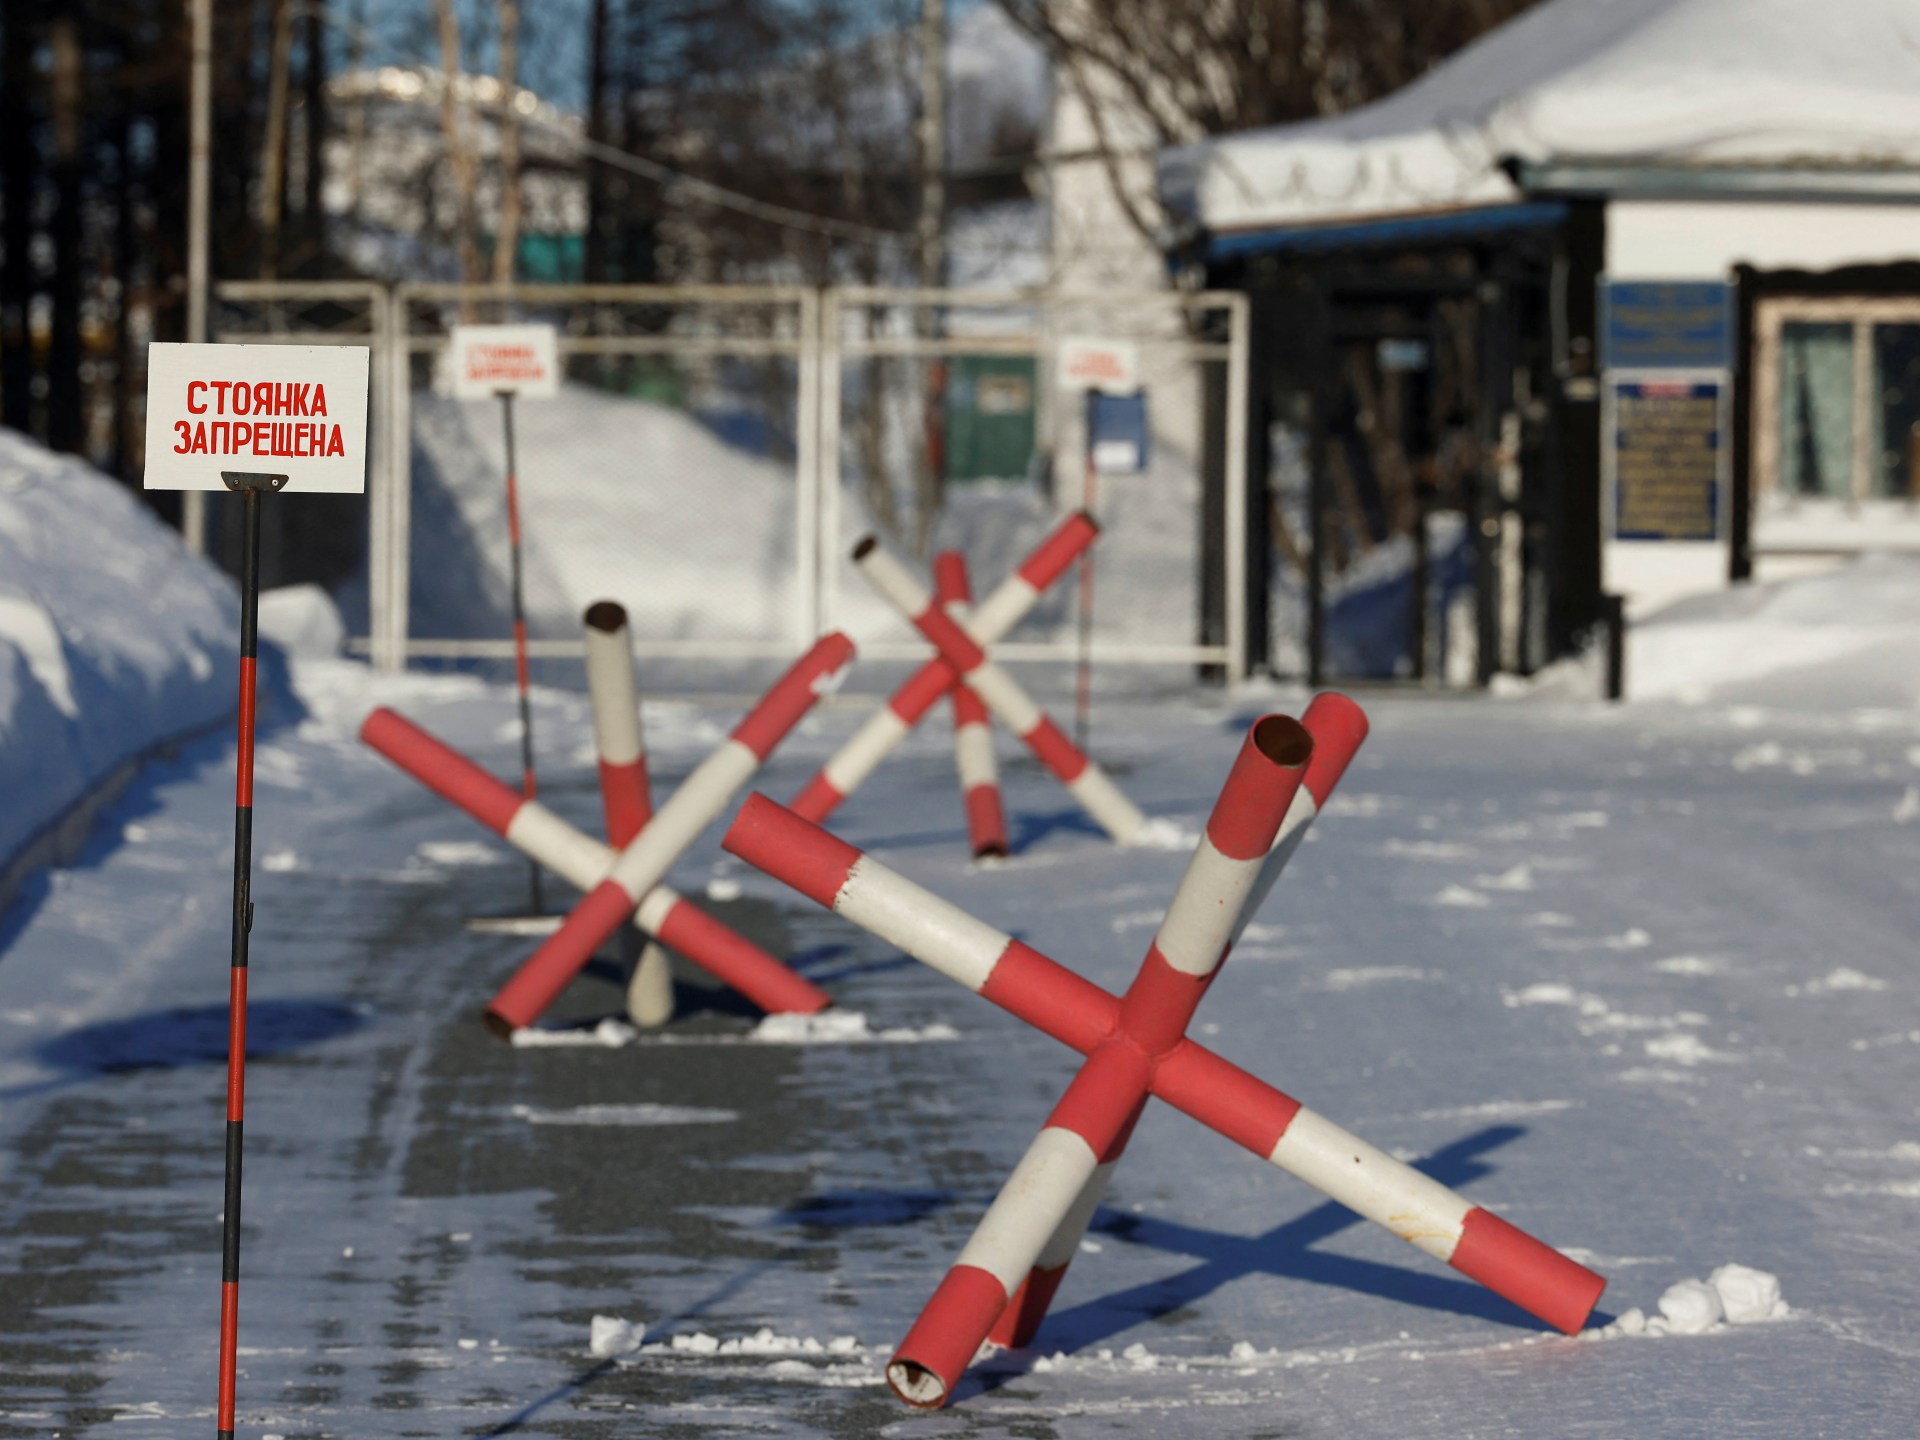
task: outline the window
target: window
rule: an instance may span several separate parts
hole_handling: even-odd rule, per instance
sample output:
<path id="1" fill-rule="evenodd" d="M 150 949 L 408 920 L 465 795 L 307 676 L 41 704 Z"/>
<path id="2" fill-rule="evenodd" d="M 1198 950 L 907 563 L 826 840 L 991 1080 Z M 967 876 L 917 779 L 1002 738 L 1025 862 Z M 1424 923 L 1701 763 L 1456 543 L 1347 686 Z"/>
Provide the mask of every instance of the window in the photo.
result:
<path id="1" fill-rule="evenodd" d="M 1782 500 L 1804 497 L 1854 501 L 1870 499 L 1920 499 L 1920 299 L 1862 298 L 1762 300 L 1756 311 L 1755 446 L 1757 488 Z"/>

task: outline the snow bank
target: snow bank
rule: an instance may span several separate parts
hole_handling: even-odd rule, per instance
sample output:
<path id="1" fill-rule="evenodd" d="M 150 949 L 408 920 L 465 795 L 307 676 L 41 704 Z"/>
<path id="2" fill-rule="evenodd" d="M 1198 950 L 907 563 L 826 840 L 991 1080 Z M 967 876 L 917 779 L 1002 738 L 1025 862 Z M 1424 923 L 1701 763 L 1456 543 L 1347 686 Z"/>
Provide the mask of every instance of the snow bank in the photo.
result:
<path id="1" fill-rule="evenodd" d="M 77 460 L 54 455 L 15 432 L 0 430 L 0 797 L 0 899 L 9 876 L 57 857 L 44 843 L 52 825 L 121 768 L 161 741 L 193 731 L 232 711 L 237 693 L 237 598 L 230 580 L 193 555 L 124 487 Z"/>
<path id="2" fill-rule="evenodd" d="M 515 419 L 528 620 L 535 634 L 573 636 L 586 606 L 609 597 L 625 605 L 637 630 L 656 637 L 739 639 L 783 634 L 798 595 L 793 541 L 797 495 L 787 467 L 729 446 L 683 410 L 568 384 L 557 398 L 517 406 Z M 414 544 L 410 602 L 414 633 L 438 638 L 504 635 L 509 606 L 509 559 L 505 542 L 504 438 L 497 405 L 422 394 L 414 397 Z"/>
<path id="3" fill-rule="evenodd" d="M 1803 701 L 1908 707 L 1920 697 L 1920 557 L 1877 553 L 1818 577 L 1744 586 L 1681 601 L 1630 629 L 1626 684 L 1631 699 L 1675 699 L 1685 703 L 1731 698 L 1785 706 Z"/>
<path id="4" fill-rule="evenodd" d="M 1732 712 L 1735 722 L 1760 725 L 1768 709 L 1803 710 L 1905 711 L 1920 703 L 1920 554 L 1871 553 L 1819 575 L 1734 587 L 1677 601 L 1628 627 L 1625 678 L 1626 700 L 1745 706 Z M 1593 699 L 1602 691 L 1598 647 L 1527 677 L 1496 676 L 1492 692 L 1499 698 Z M 1758 743 L 1733 759 L 1738 770 L 1783 766 L 1803 774 L 1820 767 L 1821 757 L 1790 751 L 1771 740 Z"/>

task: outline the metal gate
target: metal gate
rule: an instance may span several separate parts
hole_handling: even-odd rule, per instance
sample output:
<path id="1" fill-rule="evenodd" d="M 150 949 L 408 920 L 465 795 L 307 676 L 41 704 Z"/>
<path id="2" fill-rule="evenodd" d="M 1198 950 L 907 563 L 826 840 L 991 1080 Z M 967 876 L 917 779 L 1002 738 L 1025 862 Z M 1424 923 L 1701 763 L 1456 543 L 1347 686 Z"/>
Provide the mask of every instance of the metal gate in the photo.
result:
<path id="1" fill-rule="evenodd" d="M 216 339 L 247 342 L 368 344 L 373 348 L 372 447 L 363 611 L 350 606 L 354 648 L 388 670 L 420 658 L 508 658 L 502 424 L 493 402 L 457 402 L 440 393 L 436 375 L 453 323 L 551 322 L 569 380 L 561 399 L 515 406 L 532 652 L 539 657 L 578 654 L 580 609 L 596 598 L 619 598 L 633 614 L 639 655 L 694 660 L 783 660 L 833 627 L 849 628 L 872 658 L 916 658 L 925 646 L 868 591 L 847 560 L 854 539 L 875 530 L 914 564 L 935 548 L 964 548 L 983 589 L 998 581 L 1060 514 L 1090 501 L 1100 521 L 1092 651 L 1101 665 L 1207 665 L 1237 679 L 1245 662 L 1247 305 L 1235 294 L 1078 295 L 799 287 L 483 286 L 233 281 L 216 287 Z M 1090 475 L 1081 398 L 1055 383 L 1060 343 L 1081 336 L 1133 346 L 1146 395 L 1147 455 L 1139 473 Z M 1065 583 L 996 654 L 1012 660 L 1065 658 L 1075 652 L 1075 587 Z"/>

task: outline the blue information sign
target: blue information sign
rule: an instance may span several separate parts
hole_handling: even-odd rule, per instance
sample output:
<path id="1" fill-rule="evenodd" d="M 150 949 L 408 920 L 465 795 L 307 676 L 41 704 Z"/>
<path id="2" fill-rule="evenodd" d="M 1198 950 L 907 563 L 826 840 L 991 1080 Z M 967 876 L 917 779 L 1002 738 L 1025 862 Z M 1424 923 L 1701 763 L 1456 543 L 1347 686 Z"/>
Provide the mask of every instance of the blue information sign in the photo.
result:
<path id="1" fill-rule="evenodd" d="M 1102 474 L 1145 473 L 1149 463 L 1150 435 L 1145 392 L 1141 391 L 1118 395 L 1089 390 L 1086 396 L 1086 414 L 1089 450 L 1096 472 Z"/>
<path id="2" fill-rule="evenodd" d="M 1732 353 L 1732 289 L 1720 281 L 1602 281 L 1603 365 L 1608 370 L 1655 369 L 1730 369 Z"/>
<path id="3" fill-rule="evenodd" d="M 1621 540 L 1715 540 L 1720 531 L 1721 386 L 1717 383 L 1643 381 L 1613 385 L 1613 450 L 1615 489 L 1615 534 Z"/>

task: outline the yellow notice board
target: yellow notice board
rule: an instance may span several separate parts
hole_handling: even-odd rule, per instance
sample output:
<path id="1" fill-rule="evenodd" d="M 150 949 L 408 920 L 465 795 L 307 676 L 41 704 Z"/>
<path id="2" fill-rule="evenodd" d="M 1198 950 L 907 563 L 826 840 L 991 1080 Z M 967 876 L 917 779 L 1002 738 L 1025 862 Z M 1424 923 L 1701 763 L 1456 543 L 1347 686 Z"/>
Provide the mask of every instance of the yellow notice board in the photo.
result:
<path id="1" fill-rule="evenodd" d="M 1635 540 L 1713 540 L 1719 538 L 1721 498 L 1722 386 L 1718 381 L 1616 381 L 1612 388 L 1612 441 L 1616 538 Z"/>

